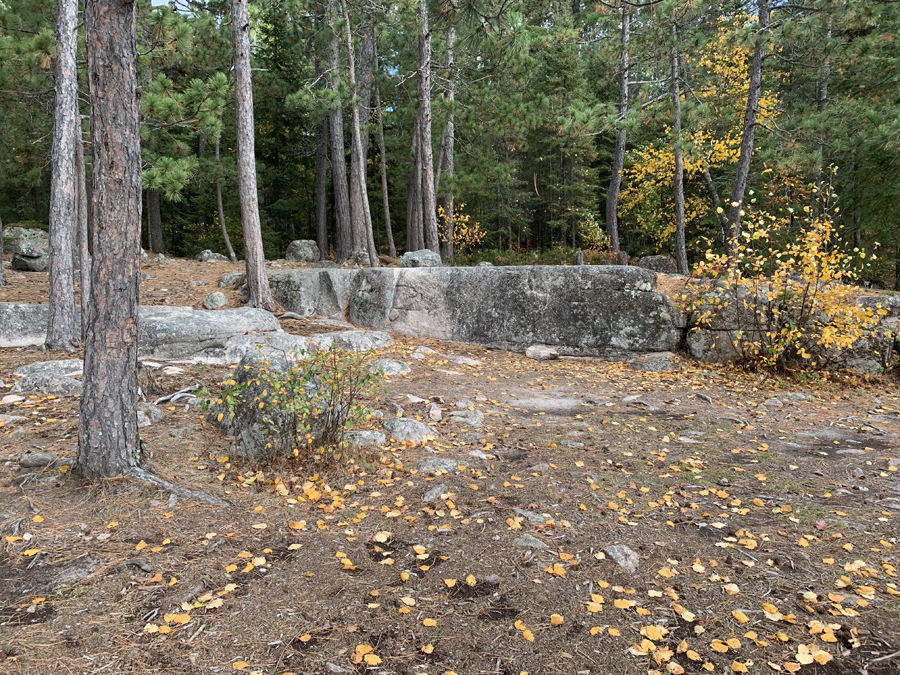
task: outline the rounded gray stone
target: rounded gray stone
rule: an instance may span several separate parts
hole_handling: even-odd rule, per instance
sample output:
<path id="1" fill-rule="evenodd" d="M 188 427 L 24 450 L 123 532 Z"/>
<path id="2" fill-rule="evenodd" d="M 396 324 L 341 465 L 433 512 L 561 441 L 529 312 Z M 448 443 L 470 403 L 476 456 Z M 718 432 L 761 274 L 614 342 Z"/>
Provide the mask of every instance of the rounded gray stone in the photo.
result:
<path id="1" fill-rule="evenodd" d="M 203 262 L 218 262 L 222 261 L 226 262 L 229 260 L 226 256 L 219 253 L 214 252 L 209 249 L 206 249 L 200 252 L 196 257 L 197 260 Z"/>
<path id="2" fill-rule="evenodd" d="M 314 263 L 318 261 L 320 257 L 320 252 L 316 241 L 312 240 L 294 240 L 287 247 L 284 257 L 287 261 L 307 263 Z"/>
<path id="3" fill-rule="evenodd" d="M 226 306 L 228 301 L 225 295 L 221 292 L 217 291 L 208 295 L 203 302 L 203 307 L 208 310 L 215 310 Z"/>
<path id="4" fill-rule="evenodd" d="M 404 253 L 401 258 L 401 267 L 411 268 L 422 267 L 441 267 L 442 263 L 440 255 L 428 249 Z"/>
<path id="5" fill-rule="evenodd" d="M 430 439 L 437 438 L 438 435 L 435 430 L 421 422 L 413 419 L 400 417 L 384 420 L 384 428 L 392 438 L 401 441 L 421 442 Z"/>
<path id="6" fill-rule="evenodd" d="M 387 376 L 393 376 L 406 374 L 411 372 L 410 366 L 406 363 L 402 361 L 390 359 L 381 359 L 372 363 L 369 372 L 375 374 L 380 373 Z"/>

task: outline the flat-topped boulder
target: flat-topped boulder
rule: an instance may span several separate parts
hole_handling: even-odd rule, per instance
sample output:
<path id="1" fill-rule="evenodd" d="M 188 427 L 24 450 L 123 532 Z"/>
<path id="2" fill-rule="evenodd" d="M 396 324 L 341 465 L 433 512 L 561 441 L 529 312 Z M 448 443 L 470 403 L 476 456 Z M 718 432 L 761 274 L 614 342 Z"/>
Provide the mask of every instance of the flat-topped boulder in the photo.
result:
<path id="1" fill-rule="evenodd" d="M 319 316 L 343 318 L 350 302 L 352 281 L 360 270 L 322 268 L 324 269 L 307 269 L 281 270 L 268 273 L 271 290 L 276 300 L 290 311 L 302 316 Z"/>

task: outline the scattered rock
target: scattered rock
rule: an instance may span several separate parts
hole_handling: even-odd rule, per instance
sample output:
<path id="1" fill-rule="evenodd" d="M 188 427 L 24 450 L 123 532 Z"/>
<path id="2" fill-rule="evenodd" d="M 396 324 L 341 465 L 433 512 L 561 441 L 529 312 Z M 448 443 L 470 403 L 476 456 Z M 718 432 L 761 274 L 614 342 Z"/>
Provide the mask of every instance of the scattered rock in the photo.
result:
<path id="1" fill-rule="evenodd" d="M 203 307 L 208 310 L 214 310 L 219 309 L 227 305 L 227 297 L 221 292 L 217 291 L 208 295 L 203 302 Z"/>
<path id="2" fill-rule="evenodd" d="M 25 232 L 35 233 L 18 239 L 13 246 L 12 269 L 22 271 L 42 272 L 49 270 L 49 235 L 41 230 L 25 230 Z"/>
<path id="3" fill-rule="evenodd" d="M 475 404 L 471 401 L 464 399 L 455 402 L 455 407 L 462 410 L 474 409 Z"/>
<path id="4" fill-rule="evenodd" d="M 441 421 L 443 416 L 441 407 L 436 403 L 430 403 L 428 407 L 428 416 L 433 422 L 437 422 Z"/>
<path id="5" fill-rule="evenodd" d="M 10 415 L 0 414 L 0 428 L 9 426 L 26 420 L 27 418 L 23 416 Z"/>
<path id="6" fill-rule="evenodd" d="M 567 448 L 572 449 L 576 449 L 585 447 L 585 443 L 573 441 L 567 439 L 562 441 L 561 441 L 560 445 Z"/>
<path id="7" fill-rule="evenodd" d="M 221 276 L 218 282 L 218 286 L 222 288 L 236 286 L 244 277 L 246 273 L 240 272 L 228 272 Z"/>
<path id="8" fill-rule="evenodd" d="M 418 443 L 430 439 L 437 438 L 437 433 L 430 427 L 416 420 L 402 417 L 398 418 L 394 417 L 384 421 L 384 427 L 391 437 L 400 441 L 412 441 Z"/>
<path id="9" fill-rule="evenodd" d="M 494 264 L 488 261 L 481 261 L 475 266 L 480 267 L 494 267 Z"/>
<path id="10" fill-rule="evenodd" d="M 888 460 L 888 469 L 893 468 L 897 470 L 898 471 L 900 471 L 900 458 L 892 458 Z"/>
<path id="11" fill-rule="evenodd" d="M 387 333 L 378 331 L 353 330 L 334 333 L 319 334 L 312 337 L 311 342 L 319 346 L 335 345 L 341 349 L 354 352 L 365 352 L 392 345 L 394 342 Z"/>
<path id="12" fill-rule="evenodd" d="M 547 549 L 548 545 L 536 537 L 528 533 L 524 533 L 513 540 L 513 545 L 524 548 L 543 549 Z"/>
<path id="13" fill-rule="evenodd" d="M 778 398 L 784 400 L 814 400 L 814 396 L 804 393 L 783 393 L 775 395 Z"/>
<path id="14" fill-rule="evenodd" d="M 142 428 L 146 427 L 151 426 L 151 422 L 150 418 L 146 413 L 142 411 L 137 411 L 137 424 L 138 428 Z"/>
<path id="15" fill-rule="evenodd" d="M 331 269 L 338 268 L 337 263 L 331 260 L 320 260 L 315 262 L 315 268 Z"/>
<path id="16" fill-rule="evenodd" d="M 553 519 L 545 516 L 544 515 L 523 509 L 515 508 L 514 512 L 526 519 L 530 523 L 534 525 L 545 525 L 548 521 L 553 522 Z"/>
<path id="17" fill-rule="evenodd" d="M 19 466 L 23 468 L 41 468 L 53 464 L 56 459 L 55 455 L 48 453 L 27 453 L 29 454 L 22 455 L 19 460 Z"/>
<path id="18" fill-rule="evenodd" d="M 356 431 L 349 431 L 345 433 L 345 440 L 352 445 L 359 447 L 380 447 L 385 443 L 386 439 L 385 434 L 372 430 L 358 430 Z"/>
<path id="19" fill-rule="evenodd" d="M 141 250 L 141 262 L 145 262 L 150 260 L 150 257 L 146 250 L 142 249 Z"/>
<path id="20" fill-rule="evenodd" d="M 13 373 L 14 376 L 19 377 L 38 375 L 45 375 L 59 377 L 69 377 L 82 375 L 83 371 L 83 361 L 80 359 L 67 359 L 61 360 L 36 362 L 19 367 Z"/>
<path id="21" fill-rule="evenodd" d="M 147 415 L 152 423 L 157 423 L 163 421 L 165 417 L 165 412 L 157 406 L 150 403 L 142 402 L 137 403 L 137 409 Z"/>
<path id="22" fill-rule="evenodd" d="M 361 267 L 366 267 L 370 266 L 370 261 L 368 253 L 366 249 L 359 249 L 351 254 L 350 259 L 354 260 Z"/>
<path id="23" fill-rule="evenodd" d="M 424 346 L 420 346 L 412 353 L 411 357 L 420 360 L 424 360 L 425 358 L 430 356 L 433 357 L 439 356 L 438 352 L 434 350 Z"/>
<path id="24" fill-rule="evenodd" d="M 149 273 L 142 273 L 140 277 L 142 281 L 148 281 L 154 279 L 156 279 L 156 275 L 153 274 L 148 272 Z"/>
<path id="25" fill-rule="evenodd" d="M 387 376 L 395 376 L 410 373 L 411 369 L 409 365 L 402 361 L 390 359 L 382 359 L 373 362 L 369 370 L 372 373 L 380 373 Z"/>
<path id="26" fill-rule="evenodd" d="M 193 429 L 192 427 L 184 427 L 180 428 L 172 429 L 169 432 L 169 436 L 175 438 L 182 438 L 186 435 L 190 434 Z"/>
<path id="27" fill-rule="evenodd" d="M 229 259 L 224 255 L 212 251 L 208 249 L 206 249 L 200 252 L 196 257 L 197 260 L 203 262 L 227 262 Z"/>
<path id="28" fill-rule="evenodd" d="M 519 408 L 531 413 L 538 413 L 543 412 L 549 415 L 556 415 L 573 416 L 583 411 L 583 407 L 581 402 L 575 399 L 560 397 L 555 398 L 540 398 L 508 399 L 508 404 L 512 407 Z"/>
<path id="29" fill-rule="evenodd" d="M 463 410 L 461 411 L 453 411 L 449 414 L 451 419 L 467 426 L 480 427 L 484 424 L 484 415 L 482 412 L 474 410 Z"/>
<path id="30" fill-rule="evenodd" d="M 763 404 L 768 408 L 779 408 L 783 407 L 783 403 L 780 399 L 776 398 L 771 398 L 764 401 L 763 400 Z"/>
<path id="31" fill-rule="evenodd" d="M 627 546 L 619 544 L 615 544 L 604 548 L 604 553 L 625 571 L 632 574 L 638 571 L 640 563 L 639 555 Z"/>
<path id="32" fill-rule="evenodd" d="M 313 240 L 294 240 L 288 246 L 284 256 L 285 260 L 293 262 L 312 263 L 319 261 L 320 253 L 317 243 Z"/>
<path id="33" fill-rule="evenodd" d="M 206 281 L 196 280 L 188 280 L 187 282 L 187 286 L 190 287 L 201 287 L 206 285 Z"/>
<path id="34" fill-rule="evenodd" d="M 656 353 L 643 354 L 628 361 L 628 365 L 634 370 L 646 372 L 672 372 L 681 370 L 681 365 L 679 357 L 671 352 L 658 352 Z"/>
<path id="35" fill-rule="evenodd" d="M 25 376 L 16 382 L 11 391 L 15 393 L 28 392 L 42 393 L 46 395 L 67 396 L 73 396 L 82 392 L 83 386 L 81 382 L 72 378 L 53 374 L 44 374 L 38 373 Z"/>
<path id="36" fill-rule="evenodd" d="M 459 365 L 470 365 L 474 366 L 483 365 L 482 361 L 462 356 L 443 354 L 442 357 L 447 359 L 452 362 Z"/>
<path id="37" fill-rule="evenodd" d="M 528 468 L 527 470 L 531 472 L 545 472 L 549 471 L 551 467 L 550 467 L 548 463 L 540 463 L 535 465 Z"/>
<path id="38" fill-rule="evenodd" d="M 443 483 L 434 486 L 426 492 L 423 498 L 423 502 L 427 503 L 431 503 L 439 501 L 442 499 L 442 495 L 448 493 L 449 489 L 447 485 Z"/>
<path id="39" fill-rule="evenodd" d="M 554 349 L 545 345 L 532 345 L 527 348 L 525 353 L 527 358 L 529 358 L 540 361 L 554 360 L 559 358 L 559 353 Z"/>
<path id="40" fill-rule="evenodd" d="M 428 457 L 419 461 L 416 466 L 417 470 L 423 472 L 435 472 L 441 470 L 445 470 L 449 472 L 454 472 L 458 470 L 458 466 L 467 464 L 466 462 L 446 457 Z"/>
<path id="41" fill-rule="evenodd" d="M 639 259 L 638 266 L 654 272 L 673 275 L 677 273 L 677 265 L 675 260 L 671 256 L 662 255 L 646 256 Z"/>
<path id="42" fill-rule="evenodd" d="M 441 267 L 442 263 L 440 255 L 428 249 L 404 253 L 401 258 L 401 267 L 409 268 L 424 267 Z"/>

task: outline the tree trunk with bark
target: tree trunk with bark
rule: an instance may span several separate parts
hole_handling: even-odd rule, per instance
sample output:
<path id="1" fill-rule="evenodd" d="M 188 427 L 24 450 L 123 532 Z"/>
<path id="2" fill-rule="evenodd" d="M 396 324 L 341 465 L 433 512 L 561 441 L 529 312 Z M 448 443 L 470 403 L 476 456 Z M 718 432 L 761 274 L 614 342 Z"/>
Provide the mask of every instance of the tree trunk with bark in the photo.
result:
<path id="1" fill-rule="evenodd" d="M 2 257 L 4 253 L 3 226 L 2 218 L 2 214 L 0 214 L 0 287 L 8 284 L 6 277 L 5 269 L 3 265 Z"/>
<path id="2" fill-rule="evenodd" d="M 159 190 L 154 189 L 146 189 L 147 206 L 148 240 L 150 253 L 163 254 L 166 252 L 164 242 L 164 238 L 161 221 L 161 211 Z"/>
<path id="3" fill-rule="evenodd" d="M 726 252 L 732 264 L 736 261 L 738 241 L 741 231 L 741 219 L 754 146 L 755 131 L 757 123 L 758 109 L 761 94 L 763 63 L 768 42 L 766 34 L 769 23 L 770 0 L 759 0 L 759 10 L 758 27 L 751 65 L 748 90 L 747 106 L 745 112 L 740 150 L 728 214 L 728 228 L 726 244 Z"/>
<path id="4" fill-rule="evenodd" d="M 432 39 L 428 16 L 427 0 L 419 0 L 418 7 L 419 30 L 418 41 L 418 90 L 420 123 L 419 128 L 419 139 L 422 173 L 421 191 L 422 195 L 422 212 L 425 246 L 436 253 L 440 253 L 437 220 L 432 134 L 431 85 L 432 80 L 431 65 Z"/>
<path id="5" fill-rule="evenodd" d="M 367 250 L 370 266 L 376 267 L 379 263 L 372 232 L 372 223 L 367 190 L 365 153 L 363 147 L 361 132 L 360 104 L 357 99 L 358 94 L 355 61 L 349 15 L 345 2 L 343 6 L 345 37 L 348 53 L 349 75 L 351 88 L 354 98 L 351 103 L 351 138 L 352 142 L 351 165 L 352 176 L 351 183 L 351 204 L 353 251 Z"/>
<path id="6" fill-rule="evenodd" d="M 76 166 L 78 189 L 78 233 L 80 268 L 82 329 L 81 334 L 82 340 L 86 339 L 87 323 L 84 319 L 89 315 L 90 289 L 91 259 L 89 240 L 87 179 L 84 155 L 84 145 L 82 137 L 80 117 L 76 129 Z"/>
<path id="7" fill-rule="evenodd" d="M 83 318 L 87 325 L 82 396 L 80 408 L 80 439 L 76 464 L 82 475 L 91 480 L 133 473 L 138 464 L 139 442 L 136 411 L 141 199 L 140 107 L 136 70 L 136 3 L 126 0 L 89 0 L 85 12 L 87 57 L 90 86 L 93 177 L 94 257 L 91 272 L 89 315 Z"/>
<path id="8" fill-rule="evenodd" d="M 672 98 L 674 111 L 673 130 L 673 148 L 675 164 L 673 180 L 674 190 L 676 226 L 675 233 L 675 253 L 676 265 L 678 273 L 684 275 L 688 274 L 688 265 L 686 249 L 684 177 L 684 163 L 682 143 L 681 92 L 679 73 L 678 26 L 673 22 L 671 28 L 672 37 L 671 60 Z"/>
<path id="9" fill-rule="evenodd" d="M 388 255 L 393 258 L 397 256 L 397 253 L 392 230 L 389 201 L 388 183 L 386 161 L 386 151 L 384 137 L 384 132 L 379 83 L 376 78 L 375 85 L 375 99 L 380 157 L 380 167 L 383 202 L 384 219 L 386 235 L 388 243 Z M 377 52 L 376 54 L 376 64 L 377 62 Z"/>
<path id="10" fill-rule="evenodd" d="M 329 0 L 326 7 L 327 19 L 330 31 L 327 54 L 327 83 L 336 102 L 330 113 L 329 120 L 329 128 L 331 136 L 331 160 L 336 238 L 336 261 L 340 263 L 348 259 L 353 254 L 352 243 L 351 214 L 344 143 L 343 109 L 339 102 L 339 69 L 340 65 L 339 38 L 336 25 L 337 11 L 335 0 Z"/>
<path id="11" fill-rule="evenodd" d="M 224 242 L 226 246 L 229 258 L 232 263 L 236 263 L 237 259 L 228 234 L 224 210 L 221 179 L 217 177 L 216 186 L 217 207 L 220 226 Z M 220 134 L 215 141 L 215 158 L 217 166 L 220 164 Z"/>
<path id="12" fill-rule="evenodd" d="M 74 351 L 80 343 L 77 329 L 73 261 L 75 249 L 78 201 L 78 185 L 76 169 L 76 141 L 80 143 L 80 134 L 75 130 L 79 122 L 77 100 L 77 74 L 76 65 L 78 10 L 77 0 L 57 0 L 58 10 L 56 31 L 57 43 L 55 76 L 56 93 L 51 160 L 52 168 L 49 220 L 50 240 L 49 297 L 49 321 L 45 347 L 50 350 Z"/>
<path id="13" fill-rule="evenodd" d="M 423 250 L 424 246 L 422 202 L 422 178 L 421 145 L 419 141 L 420 133 L 420 118 L 417 116 L 414 122 L 412 150 L 412 168 L 407 190 L 407 251 Z"/>
<path id="14" fill-rule="evenodd" d="M 248 0 L 232 0 L 232 29 L 234 48 L 234 58 L 238 179 L 247 281 L 249 291 L 248 306 L 274 311 L 276 306 L 272 297 L 266 272 L 259 214 L 255 153 L 253 98 L 251 76 Z"/>
<path id="15" fill-rule="evenodd" d="M 455 27 L 451 25 L 447 31 L 447 99 L 449 112 L 445 130 L 443 136 L 441 153 L 444 170 L 451 184 L 444 192 L 443 204 L 444 220 L 443 225 L 444 229 L 443 256 L 444 260 L 451 264 L 455 262 L 455 228 L 453 187 L 452 182 L 455 175 L 455 120 L 453 107 L 455 102 L 456 84 L 456 72 L 454 47 L 456 32 Z"/>
<path id="16" fill-rule="evenodd" d="M 621 41 L 618 110 L 617 119 L 620 126 L 617 130 L 611 180 L 607 195 L 606 210 L 607 232 L 610 242 L 610 249 L 618 254 L 620 249 L 617 215 L 618 199 L 622 181 L 627 138 L 627 131 L 623 125 L 628 114 L 630 56 L 629 51 L 631 16 L 627 7 L 623 5 L 621 11 Z"/>
<path id="17" fill-rule="evenodd" d="M 829 15 L 826 25 L 826 40 L 825 47 L 826 51 L 819 77 L 817 97 L 817 111 L 822 114 L 827 107 L 831 70 L 831 49 L 830 44 L 833 32 L 833 19 Z M 825 134 L 820 131 L 820 137 L 817 143 L 817 160 L 814 180 L 818 189 L 813 196 L 812 212 L 814 216 L 818 216 L 825 207 L 826 203 L 824 196 L 822 174 L 825 156 Z"/>
<path id="18" fill-rule="evenodd" d="M 327 258 L 329 251 L 327 222 L 328 206 L 328 154 L 329 132 L 328 118 L 324 117 L 317 126 L 316 137 L 316 214 L 317 244 L 320 254 L 320 259 L 323 260 Z"/>

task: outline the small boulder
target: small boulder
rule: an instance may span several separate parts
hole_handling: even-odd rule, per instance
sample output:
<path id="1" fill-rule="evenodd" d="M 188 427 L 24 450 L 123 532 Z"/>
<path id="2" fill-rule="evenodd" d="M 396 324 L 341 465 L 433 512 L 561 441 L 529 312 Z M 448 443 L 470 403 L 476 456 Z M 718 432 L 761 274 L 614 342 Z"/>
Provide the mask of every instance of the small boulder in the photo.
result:
<path id="1" fill-rule="evenodd" d="M 208 310 L 215 310 L 226 306 L 228 302 L 226 296 L 221 292 L 217 291 L 208 295 L 203 302 L 203 307 Z"/>
<path id="2" fill-rule="evenodd" d="M 437 433 L 430 427 L 421 422 L 413 419 L 400 417 L 387 419 L 384 423 L 384 427 L 391 437 L 400 441 L 412 441 L 417 443 L 431 439 L 437 438 Z"/>
<path id="3" fill-rule="evenodd" d="M 677 263 L 673 257 L 664 255 L 657 255 L 653 256 L 644 256 L 639 261 L 637 266 L 654 272 L 666 274 L 677 274 Z"/>
<path id="4" fill-rule="evenodd" d="M 14 270 L 25 271 L 43 272 L 49 270 L 49 239 L 46 233 L 40 230 L 28 230 L 28 232 L 42 233 L 23 237 L 18 239 L 13 247 L 12 267 Z"/>
<path id="5" fill-rule="evenodd" d="M 449 472 L 453 472 L 457 471 L 459 466 L 467 464 L 463 461 L 447 457 L 435 457 L 433 456 L 424 458 L 417 463 L 416 468 L 419 472 L 427 473 L 436 472 L 442 470 Z"/>
<path id="6" fill-rule="evenodd" d="M 619 544 L 604 547 L 604 553 L 621 568 L 625 571 L 632 574 L 638 571 L 640 564 L 639 555 L 627 546 Z"/>
<path id="7" fill-rule="evenodd" d="M 82 393 L 83 387 L 82 382 L 69 377 L 52 374 L 39 374 L 26 375 L 16 382 L 11 391 L 15 393 L 32 392 L 58 396 L 72 396 Z"/>
<path id="8" fill-rule="evenodd" d="M 152 280 L 158 278 L 154 274 L 147 272 L 149 273 L 142 273 L 140 277 L 142 281 L 147 281 Z"/>
<path id="9" fill-rule="evenodd" d="M 50 375 L 60 377 L 67 377 L 78 376 L 83 373 L 83 361 L 80 359 L 66 359 L 62 360 L 46 361 L 37 362 L 21 366 L 14 371 L 13 375 L 17 377 L 22 377 L 36 375 Z"/>
<path id="10" fill-rule="evenodd" d="M 411 369 L 409 365 L 402 361 L 390 359 L 381 359 L 372 363 L 369 372 L 375 374 L 380 373 L 386 376 L 395 376 L 410 373 Z"/>
<path id="11" fill-rule="evenodd" d="M 484 422 L 484 415 L 480 411 L 472 410 L 460 410 L 458 411 L 453 411 L 449 414 L 451 419 L 466 426 L 477 427 L 481 427 Z"/>
<path id="12" fill-rule="evenodd" d="M 321 334 L 313 336 L 310 341 L 317 346 L 326 348 L 332 344 L 341 349 L 354 352 L 365 352 L 392 345 L 394 341 L 387 333 L 379 331 L 352 330 L 340 332 Z"/>
<path id="13" fill-rule="evenodd" d="M 350 258 L 356 261 L 357 264 L 361 267 L 366 267 L 370 266 L 370 261 L 368 252 L 364 249 L 358 249 L 351 254 Z"/>
<path id="14" fill-rule="evenodd" d="M 51 465 L 56 461 L 56 457 L 50 453 L 28 453 L 21 456 L 19 460 L 20 467 L 25 468 L 42 468 Z"/>
<path id="15" fill-rule="evenodd" d="M 527 358 L 540 361 L 554 360 L 559 358 L 559 353 L 554 349 L 545 345 L 532 345 L 527 348 L 525 353 Z"/>
<path id="16" fill-rule="evenodd" d="M 673 372 L 681 370 L 681 363 L 679 357 L 671 352 L 657 352 L 653 353 L 639 355 L 628 361 L 628 365 L 634 370 L 645 372 Z"/>
<path id="17" fill-rule="evenodd" d="M 27 418 L 23 416 L 0 414 L 0 428 L 7 427 L 12 425 L 26 420 Z"/>
<path id="18" fill-rule="evenodd" d="M 380 447 L 385 443 L 386 438 L 384 434 L 380 432 L 372 430 L 359 430 L 355 431 L 349 431 L 345 433 L 344 438 L 350 444 L 359 447 Z"/>
<path id="19" fill-rule="evenodd" d="M 189 287 L 201 287 L 205 286 L 207 282 L 199 280 L 188 280 L 186 285 Z"/>
<path id="20" fill-rule="evenodd" d="M 411 268 L 422 267 L 441 267 L 442 263 L 440 255 L 428 249 L 404 253 L 401 258 L 401 267 Z"/>
<path id="21" fill-rule="evenodd" d="M 427 491 L 421 500 L 426 503 L 432 503 L 441 501 L 443 495 L 449 492 L 448 485 L 441 483 L 436 485 Z"/>
<path id="22" fill-rule="evenodd" d="M 165 412 L 157 406 L 150 403 L 142 402 L 137 403 L 137 409 L 147 415 L 152 423 L 157 423 L 163 421 L 165 417 Z"/>
<path id="23" fill-rule="evenodd" d="M 423 360 L 427 357 L 432 356 L 439 356 L 438 352 L 434 350 L 424 346 L 419 346 L 413 353 L 411 357 L 419 360 Z"/>
<path id="24" fill-rule="evenodd" d="M 244 272 L 229 272 L 222 275 L 219 280 L 218 285 L 221 288 L 236 286 L 244 277 Z"/>
<path id="25" fill-rule="evenodd" d="M 227 262 L 229 259 L 224 255 L 214 252 L 209 249 L 205 249 L 195 257 L 199 262 Z"/>
<path id="26" fill-rule="evenodd" d="M 488 261 L 482 261 L 477 264 L 477 267 L 492 267 L 495 265 L 494 264 Z"/>
<path id="27" fill-rule="evenodd" d="M 149 416 L 145 412 L 139 411 L 137 413 L 137 424 L 138 428 L 142 428 L 146 427 L 151 426 L 151 421 Z"/>
<path id="28" fill-rule="evenodd" d="M 312 240 L 294 240 L 288 246 L 284 256 L 285 260 L 293 262 L 310 263 L 314 263 L 318 261 L 320 257 L 320 252 L 316 241 Z"/>
<path id="29" fill-rule="evenodd" d="M 526 533 L 514 539 L 512 543 L 517 547 L 537 549 L 547 549 L 548 545 L 533 535 Z"/>

